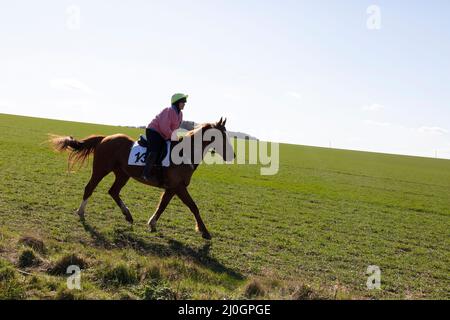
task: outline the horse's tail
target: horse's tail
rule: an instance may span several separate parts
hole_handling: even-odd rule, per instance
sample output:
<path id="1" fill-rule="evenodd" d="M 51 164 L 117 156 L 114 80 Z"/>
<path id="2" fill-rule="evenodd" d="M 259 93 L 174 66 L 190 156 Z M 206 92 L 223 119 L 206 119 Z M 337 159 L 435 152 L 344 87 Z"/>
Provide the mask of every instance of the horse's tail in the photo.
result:
<path id="1" fill-rule="evenodd" d="M 88 159 L 89 155 L 94 152 L 97 146 L 106 136 L 93 135 L 86 138 L 82 140 L 77 140 L 70 136 L 60 136 L 50 135 L 49 141 L 50 143 L 56 151 L 60 152 L 68 150 L 70 152 L 68 160 L 69 164 L 69 171 L 78 162 L 81 168 L 84 162 Z"/>

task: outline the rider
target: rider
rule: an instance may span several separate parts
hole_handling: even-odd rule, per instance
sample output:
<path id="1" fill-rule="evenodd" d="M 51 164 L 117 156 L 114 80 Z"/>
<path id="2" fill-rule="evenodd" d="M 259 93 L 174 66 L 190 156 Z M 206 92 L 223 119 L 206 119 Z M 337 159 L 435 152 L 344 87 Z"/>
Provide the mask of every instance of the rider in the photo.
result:
<path id="1" fill-rule="evenodd" d="M 142 177 L 145 180 L 150 180 L 150 176 L 151 169 L 156 163 L 160 156 L 161 152 L 166 145 L 166 141 L 172 139 L 172 135 L 181 125 L 183 117 L 182 111 L 187 101 L 188 95 L 180 93 L 175 93 L 171 99 L 171 106 L 164 109 L 148 124 L 146 131 L 146 135 L 148 143 L 148 146 L 146 162 Z M 173 140 L 177 139 L 175 136 Z"/>

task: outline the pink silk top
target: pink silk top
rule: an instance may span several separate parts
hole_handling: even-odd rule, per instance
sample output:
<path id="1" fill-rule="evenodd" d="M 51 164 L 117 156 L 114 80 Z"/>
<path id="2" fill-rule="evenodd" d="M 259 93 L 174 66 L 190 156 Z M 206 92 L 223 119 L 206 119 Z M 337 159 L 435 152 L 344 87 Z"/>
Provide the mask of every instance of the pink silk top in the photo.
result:
<path id="1" fill-rule="evenodd" d="M 181 124 L 183 119 L 183 115 L 180 109 L 179 113 L 175 106 L 171 106 L 164 109 L 148 124 L 147 128 L 150 128 L 156 131 L 166 140 L 171 139 L 172 133 L 179 128 Z"/>

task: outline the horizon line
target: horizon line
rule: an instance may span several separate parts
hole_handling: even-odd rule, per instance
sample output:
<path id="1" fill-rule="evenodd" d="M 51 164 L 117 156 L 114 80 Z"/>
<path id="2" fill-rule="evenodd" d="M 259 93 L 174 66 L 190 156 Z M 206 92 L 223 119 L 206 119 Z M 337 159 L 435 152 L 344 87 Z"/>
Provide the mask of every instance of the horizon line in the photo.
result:
<path id="1" fill-rule="evenodd" d="M 307 147 L 317 148 L 324 149 L 346 151 L 355 152 L 374 153 L 374 154 L 395 156 L 408 157 L 428 159 L 441 160 L 445 160 L 449 162 L 450 158 L 445 158 L 425 156 L 407 154 L 393 153 L 377 151 L 364 150 L 350 149 L 334 147 L 328 147 L 313 145 L 301 144 L 289 142 L 285 142 L 267 141 L 259 139 L 255 137 L 257 141 L 263 141 L 271 143 L 275 143 L 294 146 Z M 143 126 L 120 125 L 103 123 L 88 122 L 84 122 L 71 120 L 52 118 L 48 118 L 37 116 L 33 116 L 20 114 L 16 114 L 6 113 L 0 112 L 0 115 L 7 115 L 21 117 L 39 119 L 47 120 L 68 122 L 84 124 L 96 125 L 114 127 L 126 127 L 132 129 L 139 129 Z M 191 120 L 185 120 L 189 121 L 196 122 Z M 240 132 L 241 133 L 247 134 L 248 133 Z M 238 132 L 240 131 L 232 131 L 234 132 Z"/>

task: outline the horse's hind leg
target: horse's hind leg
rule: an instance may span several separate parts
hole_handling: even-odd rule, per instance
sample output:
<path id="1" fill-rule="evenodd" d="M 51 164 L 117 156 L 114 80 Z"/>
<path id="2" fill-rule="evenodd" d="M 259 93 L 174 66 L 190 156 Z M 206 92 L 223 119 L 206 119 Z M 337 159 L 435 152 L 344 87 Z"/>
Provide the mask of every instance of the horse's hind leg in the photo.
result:
<path id="1" fill-rule="evenodd" d="M 95 169 L 92 174 L 91 178 L 87 185 L 86 184 L 84 193 L 83 197 L 83 200 L 77 212 L 81 219 L 84 219 L 86 204 L 87 206 L 87 201 L 99 183 L 108 173 L 106 172 L 98 173 Z"/>
<path id="2" fill-rule="evenodd" d="M 109 190 L 109 193 L 114 200 L 120 208 L 125 218 L 129 223 L 133 223 L 133 219 L 131 214 L 129 210 L 120 197 L 120 193 L 121 189 L 125 186 L 128 181 L 130 177 L 121 169 L 117 169 L 113 171 L 116 177 L 116 178 L 112 186 Z"/>
<path id="3" fill-rule="evenodd" d="M 175 194 L 173 190 L 169 189 L 168 189 L 166 190 L 165 190 L 160 199 L 160 201 L 158 207 L 156 211 L 150 219 L 149 218 L 148 225 L 149 227 L 151 232 L 156 232 L 156 224 L 159 218 L 164 211 L 171 200 Z"/>

